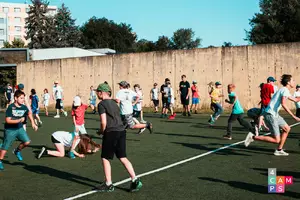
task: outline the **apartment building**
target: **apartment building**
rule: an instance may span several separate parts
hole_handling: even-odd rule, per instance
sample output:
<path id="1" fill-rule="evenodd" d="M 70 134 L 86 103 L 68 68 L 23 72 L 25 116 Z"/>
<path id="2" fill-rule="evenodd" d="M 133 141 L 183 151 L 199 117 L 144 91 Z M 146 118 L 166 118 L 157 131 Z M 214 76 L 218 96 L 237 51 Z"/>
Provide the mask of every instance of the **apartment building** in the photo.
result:
<path id="1" fill-rule="evenodd" d="M 10 42 L 14 40 L 15 38 L 17 39 L 21 39 L 27 44 L 28 41 L 26 41 L 25 36 L 26 36 L 25 19 L 28 15 L 29 8 L 29 4 L 11 3 L 0 2 L 0 48 L 2 48 L 5 41 L 9 41 Z M 55 15 L 57 11 L 57 6 L 48 6 L 48 14 L 51 15 Z"/>

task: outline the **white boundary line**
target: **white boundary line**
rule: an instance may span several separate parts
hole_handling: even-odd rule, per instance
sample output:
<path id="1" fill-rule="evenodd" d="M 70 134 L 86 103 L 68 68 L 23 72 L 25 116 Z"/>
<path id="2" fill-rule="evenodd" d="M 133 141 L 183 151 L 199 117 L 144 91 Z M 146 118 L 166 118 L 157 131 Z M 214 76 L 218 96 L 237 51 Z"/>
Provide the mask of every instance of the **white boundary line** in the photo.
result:
<path id="1" fill-rule="evenodd" d="M 141 177 L 145 176 L 162 171 L 182 164 L 200 158 L 217 152 L 223 150 L 240 144 L 244 142 L 246 140 L 244 140 L 228 145 L 229 146 L 224 146 L 214 150 L 210 151 L 207 152 L 190 158 L 174 163 L 161 168 L 156 169 L 142 174 L 137 175 L 137 177 Z M 65 200 L 72 200 L 80 198 L 98 192 L 97 190 L 91 190 L 91 191 L 84 193 L 71 197 L 64 199 Z M 112 185 L 117 186 L 123 184 L 127 182 L 131 181 L 131 178 L 128 178 L 121 181 L 115 183 Z M 295 126 L 300 125 L 300 122 L 290 125 L 290 127 L 294 127 Z M 263 135 L 269 135 L 272 133 L 267 133 Z"/>

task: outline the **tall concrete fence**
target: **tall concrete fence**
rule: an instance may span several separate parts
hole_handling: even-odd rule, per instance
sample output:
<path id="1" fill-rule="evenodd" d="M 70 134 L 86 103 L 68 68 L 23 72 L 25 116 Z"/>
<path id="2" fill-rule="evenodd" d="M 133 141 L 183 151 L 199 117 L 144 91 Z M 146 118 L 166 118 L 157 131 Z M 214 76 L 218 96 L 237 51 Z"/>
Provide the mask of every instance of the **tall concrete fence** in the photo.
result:
<path id="1" fill-rule="evenodd" d="M 95 88 L 100 83 L 107 81 L 113 89 L 113 96 L 119 90 L 117 82 L 124 80 L 128 81 L 132 86 L 137 83 L 141 85 L 144 93 L 144 106 L 150 106 L 150 90 L 155 82 L 159 85 L 163 84 L 165 78 L 169 78 L 173 88 L 177 90 L 182 74 L 186 75 L 189 82 L 196 80 L 199 88 L 201 101 L 201 106 L 208 107 L 210 102 L 207 85 L 210 81 L 220 81 L 223 85 L 224 101 L 227 96 L 227 84 L 233 83 L 237 86 L 236 91 L 241 102 L 245 108 L 256 107 L 260 99 L 259 83 L 266 82 L 267 76 L 273 76 L 280 81 L 280 76 L 285 73 L 292 74 L 296 82 L 300 83 L 300 43 L 287 43 L 285 44 L 276 44 L 219 48 L 208 48 L 188 50 L 181 50 L 160 52 L 138 53 L 124 54 L 94 57 L 74 58 L 66 59 L 25 62 L 18 64 L 17 69 L 17 82 L 25 84 L 26 91 L 29 95 L 30 89 L 35 88 L 40 96 L 46 87 L 52 93 L 53 81 L 58 80 L 63 88 L 65 97 L 64 105 L 71 106 L 74 95 L 81 95 L 84 102 L 88 102 L 89 94 L 89 89 L 92 84 Z M 177 94 L 176 106 L 180 106 L 180 99 Z M 275 83 L 281 87 L 279 82 Z"/>

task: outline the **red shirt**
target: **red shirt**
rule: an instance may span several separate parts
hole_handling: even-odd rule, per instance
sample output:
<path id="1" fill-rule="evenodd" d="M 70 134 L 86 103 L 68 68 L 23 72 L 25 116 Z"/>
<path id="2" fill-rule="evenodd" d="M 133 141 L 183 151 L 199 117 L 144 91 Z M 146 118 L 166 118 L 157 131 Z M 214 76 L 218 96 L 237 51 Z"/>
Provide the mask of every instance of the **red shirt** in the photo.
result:
<path id="1" fill-rule="evenodd" d="M 269 84 L 265 84 L 262 86 L 261 93 L 261 104 L 266 107 L 266 105 L 267 107 L 271 99 L 271 95 L 274 93 L 274 89 L 273 85 Z"/>
<path id="2" fill-rule="evenodd" d="M 195 87 L 193 84 L 191 88 L 192 92 L 192 97 L 195 98 L 199 98 L 198 89 L 198 87 Z"/>
<path id="3" fill-rule="evenodd" d="M 88 105 L 82 104 L 81 106 L 77 107 L 78 108 L 74 110 L 73 108 L 72 111 L 72 116 L 75 116 L 75 119 L 76 125 L 83 125 L 85 123 L 84 118 L 86 109 L 87 111 Z"/>

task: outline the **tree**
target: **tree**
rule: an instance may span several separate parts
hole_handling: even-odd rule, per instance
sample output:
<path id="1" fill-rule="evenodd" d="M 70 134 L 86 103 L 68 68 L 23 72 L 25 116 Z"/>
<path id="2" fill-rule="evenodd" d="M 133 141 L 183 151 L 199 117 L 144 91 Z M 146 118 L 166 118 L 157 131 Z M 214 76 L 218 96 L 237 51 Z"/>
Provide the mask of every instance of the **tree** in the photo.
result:
<path id="1" fill-rule="evenodd" d="M 222 46 L 223 47 L 230 47 L 235 46 L 230 42 L 224 42 Z"/>
<path id="2" fill-rule="evenodd" d="M 161 51 L 168 50 L 172 49 L 170 39 L 166 36 L 160 36 L 155 44 L 155 48 L 157 51 Z"/>
<path id="3" fill-rule="evenodd" d="M 85 48 L 110 48 L 114 49 L 118 52 L 134 52 L 134 45 L 136 41 L 136 34 L 132 32 L 132 26 L 124 23 L 118 24 L 111 20 L 105 18 L 101 18 L 91 17 L 80 29 L 82 33 L 82 43 Z"/>
<path id="4" fill-rule="evenodd" d="M 280 43 L 287 42 L 295 42 L 300 41 L 300 0 L 260 0 L 260 13 L 256 13 L 249 23 L 251 27 L 250 31 L 246 31 L 246 39 L 253 44 Z"/>
<path id="5" fill-rule="evenodd" d="M 80 47 L 82 46 L 80 42 L 81 38 L 81 33 L 79 29 L 75 24 L 76 19 L 72 19 L 70 11 L 65 5 L 66 4 L 62 4 L 62 5 L 58 10 L 57 14 L 55 16 L 54 20 L 57 33 L 57 46 L 60 47 Z"/>
<path id="6" fill-rule="evenodd" d="M 135 51 L 138 52 L 146 52 L 155 51 L 156 49 L 155 43 L 154 42 L 143 39 L 139 40 L 135 45 Z"/>
<path id="7" fill-rule="evenodd" d="M 183 29 L 178 29 L 178 30 L 174 32 L 173 36 L 171 39 L 171 44 L 174 49 L 191 49 L 199 47 L 201 44 L 201 39 L 199 38 L 193 39 L 195 34 L 193 30 L 191 28 L 187 29 L 185 29 L 181 28 Z"/>
<path id="8" fill-rule="evenodd" d="M 28 43 L 29 48 L 37 49 L 42 48 L 48 48 L 52 47 L 56 45 L 54 39 L 56 38 L 55 33 L 55 27 L 53 22 L 53 18 L 49 17 L 46 16 L 48 6 L 49 2 L 44 0 L 31 0 L 33 4 L 29 6 L 30 9 L 28 13 L 28 17 L 26 19 L 26 24 L 27 34 L 26 39 L 31 41 Z"/>
<path id="9" fill-rule="evenodd" d="M 26 48 L 25 42 L 23 40 L 19 39 L 17 39 L 15 38 L 12 42 L 11 44 L 7 41 L 4 42 L 4 47 L 2 48 Z"/>

